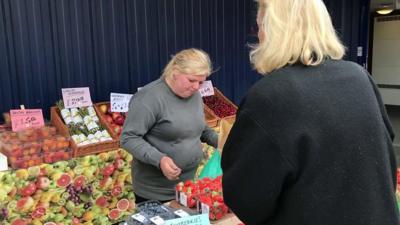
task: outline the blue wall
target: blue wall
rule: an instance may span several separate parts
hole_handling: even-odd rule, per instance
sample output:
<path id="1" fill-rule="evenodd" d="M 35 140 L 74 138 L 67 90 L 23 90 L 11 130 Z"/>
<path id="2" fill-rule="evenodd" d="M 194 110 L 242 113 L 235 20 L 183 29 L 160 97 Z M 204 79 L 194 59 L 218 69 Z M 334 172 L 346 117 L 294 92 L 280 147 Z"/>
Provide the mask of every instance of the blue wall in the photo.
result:
<path id="1" fill-rule="evenodd" d="M 253 0 L 0 0 L 0 113 L 23 104 L 28 108 L 43 108 L 47 117 L 49 108 L 57 100 L 61 98 L 61 88 L 89 86 L 91 90 L 92 100 L 96 102 L 108 100 L 110 92 L 132 93 L 139 87 L 157 78 L 172 54 L 184 48 L 195 47 L 201 48 L 209 53 L 217 71 L 211 78 L 214 84 L 229 98 L 238 104 L 245 91 L 260 77 L 250 70 L 247 44 L 255 39 L 250 33 L 255 23 L 255 6 Z M 354 56 L 354 46 L 366 44 L 366 31 L 359 27 L 364 17 L 362 6 L 366 4 L 366 0 L 345 1 L 325 0 L 334 18 L 335 25 L 342 34 L 345 43 L 350 46 L 349 59 L 362 63 L 363 59 Z"/>

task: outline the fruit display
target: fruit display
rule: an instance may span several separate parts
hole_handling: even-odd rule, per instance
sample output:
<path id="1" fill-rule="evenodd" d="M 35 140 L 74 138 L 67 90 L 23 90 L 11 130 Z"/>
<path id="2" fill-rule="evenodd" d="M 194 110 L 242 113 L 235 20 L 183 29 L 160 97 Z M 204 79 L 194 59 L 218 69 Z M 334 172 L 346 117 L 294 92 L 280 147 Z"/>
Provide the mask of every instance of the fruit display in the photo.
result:
<path id="1" fill-rule="evenodd" d="M 122 127 L 125 121 L 127 114 L 128 113 L 118 112 L 111 112 L 111 108 L 109 103 L 107 102 L 103 102 L 105 103 L 99 103 L 95 105 L 96 110 L 99 112 L 101 118 L 108 127 L 109 127 L 113 134 L 115 138 L 119 139 L 119 137 L 122 131 Z"/>
<path id="2" fill-rule="evenodd" d="M 57 134 L 56 128 L 52 126 L 47 126 L 37 129 L 28 129 L 16 132 L 6 131 L 0 133 L 0 152 L 7 156 L 9 162 L 12 168 L 16 169 L 19 168 L 25 168 L 43 163 L 45 153 L 52 152 L 59 152 L 56 157 L 53 156 L 50 162 L 54 162 L 62 160 L 66 160 L 71 158 L 69 147 L 69 138 Z"/>
<path id="3" fill-rule="evenodd" d="M 214 88 L 215 95 L 203 97 L 203 101 L 206 106 L 213 111 L 214 114 L 220 118 L 230 117 L 235 115 L 237 111 L 237 107 L 227 98 L 216 88 Z"/>
<path id="4" fill-rule="evenodd" d="M 65 108 L 62 99 L 56 103 L 62 118 L 64 122 L 67 126 L 71 137 L 77 146 L 83 146 L 91 144 L 113 140 L 107 130 L 100 124 L 99 119 L 93 107 L 92 106 L 79 108 L 73 108 L 69 109 Z"/>
<path id="5" fill-rule="evenodd" d="M 215 95 L 211 96 L 203 97 L 204 104 L 208 106 L 218 117 L 223 118 L 229 116 L 235 115 L 237 110 L 236 108 L 227 102 L 222 98 L 219 97 Z"/>
<path id="6" fill-rule="evenodd" d="M 125 216 L 130 215 L 135 212 L 134 195 L 132 189 L 132 183 L 130 165 L 133 156 L 121 149 L 114 151 L 72 159 L 68 161 L 61 161 L 51 164 L 43 164 L 23 169 L 0 172 L 0 224 L 21 224 L 48 225 L 53 224 L 57 225 L 64 224 L 113 224 L 123 220 Z"/>
<path id="7" fill-rule="evenodd" d="M 221 218 L 228 213 L 228 208 L 225 204 L 223 200 L 222 191 L 222 175 L 214 179 L 206 178 L 199 180 L 191 180 L 184 182 L 180 182 L 176 187 L 176 191 L 177 201 L 184 205 L 188 207 L 197 207 L 198 213 L 209 213 L 209 220 L 217 220 Z"/>

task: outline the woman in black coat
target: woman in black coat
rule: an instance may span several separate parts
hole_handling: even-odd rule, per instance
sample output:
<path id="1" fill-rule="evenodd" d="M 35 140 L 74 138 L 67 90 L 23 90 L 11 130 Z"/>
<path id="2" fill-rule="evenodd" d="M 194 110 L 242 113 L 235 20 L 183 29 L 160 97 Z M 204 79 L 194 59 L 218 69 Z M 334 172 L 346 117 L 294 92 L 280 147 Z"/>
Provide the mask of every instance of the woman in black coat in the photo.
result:
<path id="1" fill-rule="evenodd" d="M 277 225 L 400 225 L 395 195 L 396 185 L 396 164 L 392 144 L 394 135 L 378 90 L 368 72 L 356 64 L 342 60 L 345 49 L 337 37 L 326 8 L 322 0 L 260 0 L 257 20 L 259 27 L 259 45 L 255 46 L 250 56 L 253 66 L 264 77 L 251 88 L 240 105 L 236 122 L 233 127 L 224 148 L 222 158 L 224 201 L 246 225 L 258 224 Z"/>

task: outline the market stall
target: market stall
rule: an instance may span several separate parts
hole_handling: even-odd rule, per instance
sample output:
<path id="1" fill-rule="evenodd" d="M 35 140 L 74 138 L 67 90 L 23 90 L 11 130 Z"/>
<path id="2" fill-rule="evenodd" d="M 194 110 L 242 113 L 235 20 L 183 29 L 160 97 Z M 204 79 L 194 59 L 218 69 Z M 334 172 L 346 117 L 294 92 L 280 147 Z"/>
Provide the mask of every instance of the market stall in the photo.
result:
<path id="1" fill-rule="evenodd" d="M 38 127 L 26 125 L 33 125 L 24 116 L 19 129 L 12 131 L 10 126 L 2 126 L 0 133 L 0 146 L 1 152 L 7 159 L 9 166 L 9 170 L 0 172 L 0 224 L 38 224 L 52 225 L 57 224 L 114 224 L 124 221 L 132 215 L 141 211 L 134 205 L 135 197 L 132 189 L 131 164 L 134 158 L 126 151 L 119 148 L 119 138 L 125 118 L 126 112 L 113 112 L 110 102 L 102 102 L 87 106 L 67 107 L 61 99 L 51 110 L 51 121 Z M 234 121 L 237 107 L 219 92 L 216 88 L 216 95 L 204 97 L 204 106 L 205 118 L 210 127 L 220 132 L 221 121 Z M 228 213 L 228 209 L 223 203 L 221 181 L 219 177 L 215 185 L 210 183 L 208 187 L 214 187 L 213 193 L 218 193 L 218 199 L 213 196 L 208 196 L 213 200 L 210 206 L 221 203 L 222 211 L 216 214 L 214 210 L 206 212 L 214 223 L 229 218 L 231 222 L 234 215 Z M 203 182 L 199 177 L 205 166 L 217 150 L 212 147 L 204 144 L 203 149 L 205 156 L 197 170 L 195 179 L 184 184 L 197 184 Z M 175 207 L 179 205 L 200 215 L 203 211 L 192 208 L 202 199 L 200 192 L 194 195 L 184 192 L 191 198 L 190 205 L 179 197 L 170 205 Z M 204 194 L 211 194 L 211 192 L 197 188 Z M 22 109 L 17 111 L 25 115 L 28 110 Z M 176 187 L 179 192 L 178 188 L 183 188 L 182 183 Z"/>

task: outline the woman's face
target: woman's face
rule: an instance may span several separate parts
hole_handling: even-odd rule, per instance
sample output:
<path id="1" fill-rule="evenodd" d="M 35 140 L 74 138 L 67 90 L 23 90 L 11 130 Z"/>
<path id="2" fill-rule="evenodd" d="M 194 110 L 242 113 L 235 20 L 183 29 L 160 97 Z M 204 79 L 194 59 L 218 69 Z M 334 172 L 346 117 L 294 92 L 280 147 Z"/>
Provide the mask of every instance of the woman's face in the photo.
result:
<path id="1" fill-rule="evenodd" d="M 173 79 L 174 81 L 172 82 L 174 92 L 179 96 L 183 98 L 186 98 L 191 96 L 196 92 L 198 91 L 201 85 L 206 78 L 206 75 L 192 75 L 175 72 L 173 75 Z"/>

